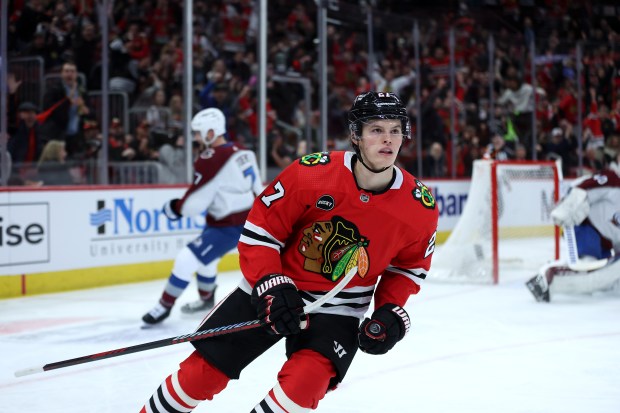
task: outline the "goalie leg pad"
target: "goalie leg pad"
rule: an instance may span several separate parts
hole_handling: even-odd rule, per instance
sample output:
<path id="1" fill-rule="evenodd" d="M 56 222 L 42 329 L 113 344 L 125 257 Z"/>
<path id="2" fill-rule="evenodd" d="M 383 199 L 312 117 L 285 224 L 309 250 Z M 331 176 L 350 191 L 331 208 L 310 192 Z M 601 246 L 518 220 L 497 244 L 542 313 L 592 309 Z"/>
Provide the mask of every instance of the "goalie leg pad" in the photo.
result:
<path id="1" fill-rule="evenodd" d="M 616 258 L 605 266 L 599 269 L 592 271 L 573 271 L 567 268 L 555 275 L 550 286 L 551 293 L 582 294 L 587 294 L 611 289 L 618 285 L 620 278 L 620 258 Z"/>

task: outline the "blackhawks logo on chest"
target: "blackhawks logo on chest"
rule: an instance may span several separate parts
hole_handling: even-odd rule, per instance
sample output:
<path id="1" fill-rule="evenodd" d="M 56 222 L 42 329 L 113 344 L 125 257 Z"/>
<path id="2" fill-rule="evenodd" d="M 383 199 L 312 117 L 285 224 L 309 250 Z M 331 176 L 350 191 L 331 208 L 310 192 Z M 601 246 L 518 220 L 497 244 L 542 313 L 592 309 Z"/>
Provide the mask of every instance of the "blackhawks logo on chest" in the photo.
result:
<path id="1" fill-rule="evenodd" d="M 317 221 L 303 230 L 303 235 L 298 247 L 298 251 L 304 258 L 304 269 L 321 275 L 331 281 L 335 282 L 352 268 L 358 266 L 358 275 L 363 278 L 368 272 L 370 264 L 367 249 L 370 241 L 362 235 L 354 224 L 338 216 L 334 216 L 330 220 L 322 221 Z"/>

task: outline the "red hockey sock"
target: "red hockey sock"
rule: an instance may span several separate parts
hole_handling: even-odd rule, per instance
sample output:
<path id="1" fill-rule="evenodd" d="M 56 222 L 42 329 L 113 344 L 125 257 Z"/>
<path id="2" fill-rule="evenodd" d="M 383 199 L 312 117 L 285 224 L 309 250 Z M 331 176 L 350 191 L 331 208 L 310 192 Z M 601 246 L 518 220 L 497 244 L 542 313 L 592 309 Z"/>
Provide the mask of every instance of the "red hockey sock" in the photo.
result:
<path id="1" fill-rule="evenodd" d="M 285 395 L 296 404 L 302 407 L 316 409 L 320 400 L 325 396 L 331 379 L 336 376 L 336 371 L 334 366 L 331 361 L 315 351 L 305 349 L 294 353 L 291 357 L 283 366 L 278 375 L 278 382 Z"/>
<path id="2" fill-rule="evenodd" d="M 229 380 L 223 373 L 208 363 L 195 350 L 187 359 L 180 364 L 180 370 L 167 377 L 143 407 L 140 413 L 167 413 L 190 412 L 203 400 L 211 400 L 213 396 L 225 388 Z"/>
<path id="3" fill-rule="evenodd" d="M 201 400 L 212 400 L 214 395 L 222 391 L 227 385 L 230 380 L 225 374 L 210 364 L 195 350 L 187 359 L 180 364 L 180 369 L 178 374 L 179 382 L 182 388 L 191 398 Z"/>

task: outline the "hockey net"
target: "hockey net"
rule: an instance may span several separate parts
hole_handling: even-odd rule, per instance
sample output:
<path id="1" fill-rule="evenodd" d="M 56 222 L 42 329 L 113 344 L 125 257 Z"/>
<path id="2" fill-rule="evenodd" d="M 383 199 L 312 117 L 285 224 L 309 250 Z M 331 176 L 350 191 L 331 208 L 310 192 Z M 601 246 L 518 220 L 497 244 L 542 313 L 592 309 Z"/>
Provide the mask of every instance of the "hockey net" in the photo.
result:
<path id="1" fill-rule="evenodd" d="M 433 259 L 429 280 L 475 283 L 498 283 L 503 271 L 519 269 L 536 270 L 540 265 L 559 257 L 559 228 L 554 226 L 549 213 L 558 199 L 561 171 L 559 163 L 553 162 L 475 160 L 467 201 L 461 217 L 446 242 L 438 246 Z"/>

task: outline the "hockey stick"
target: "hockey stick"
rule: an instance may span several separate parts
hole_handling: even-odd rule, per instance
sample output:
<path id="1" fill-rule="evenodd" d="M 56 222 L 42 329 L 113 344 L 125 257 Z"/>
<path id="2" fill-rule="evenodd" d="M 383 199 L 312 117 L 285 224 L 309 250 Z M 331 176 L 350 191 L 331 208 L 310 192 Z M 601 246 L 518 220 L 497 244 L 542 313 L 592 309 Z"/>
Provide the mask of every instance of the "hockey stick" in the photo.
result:
<path id="1" fill-rule="evenodd" d="M 260 326 L 260 320 L 252 320 L 225 326 L 223 326 L 174 337 L 117 349 L 61 361 L 50 363 L 43 366 L 30 368 L 19 370 L 14 373 L 15 377 L 19 377 L 95 361 L 124 355 L 153 349 L 186 342 L 190 342 L 217 336 L 234 333 L 251 329 L 256 328 Z M 335 287 L 323 296 L 314 302 L 303 307 L 303 314 L 309 314 L 315 311 L 341 291 L 357 273 L 357 265 L 351 269 Z"/>

